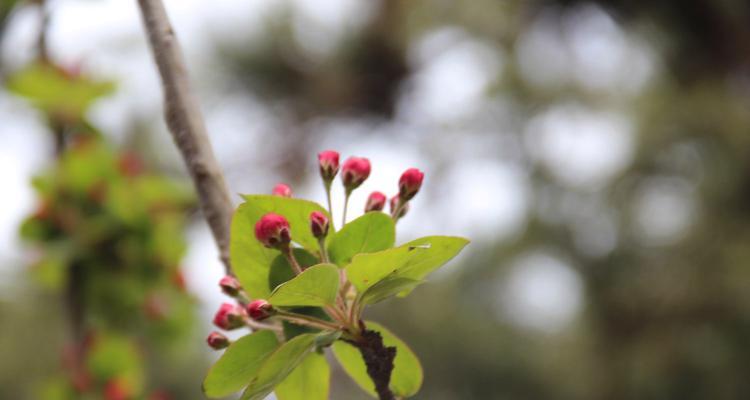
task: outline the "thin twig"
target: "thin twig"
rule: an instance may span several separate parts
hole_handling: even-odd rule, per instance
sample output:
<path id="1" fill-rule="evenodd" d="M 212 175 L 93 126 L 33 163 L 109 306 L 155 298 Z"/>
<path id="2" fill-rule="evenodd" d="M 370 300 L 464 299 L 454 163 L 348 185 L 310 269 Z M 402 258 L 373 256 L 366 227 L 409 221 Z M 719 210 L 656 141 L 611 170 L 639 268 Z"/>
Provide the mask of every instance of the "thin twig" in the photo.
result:
<path id="1" fill-rule="evenodd" d="M 180 47 L 161 0 L 138 0 L 148 38 L 163 84 L 165 119 L 170 132 L 183 157 L 198 193 L 203 213 L 211 229 L 227 273 L 231 272 L 229 257 L 229 248 L 230 226 L 233 207 L 221 170 L 215 158 L 206 130 L 200 109 L 191 91 L 186 67 Z"/>

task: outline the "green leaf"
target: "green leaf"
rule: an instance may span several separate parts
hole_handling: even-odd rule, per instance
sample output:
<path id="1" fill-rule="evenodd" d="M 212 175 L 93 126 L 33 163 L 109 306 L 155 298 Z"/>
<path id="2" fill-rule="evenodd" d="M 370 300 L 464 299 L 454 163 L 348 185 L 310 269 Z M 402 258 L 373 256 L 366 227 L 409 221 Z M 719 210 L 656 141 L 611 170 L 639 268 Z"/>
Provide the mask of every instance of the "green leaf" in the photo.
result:
<path id="1" fill-rule="evenodd" d="M 265 248 L 261 243 L 256 240 L 254 233 L 254 226 L 263 215 L 272 212 L 285 216 L 290 224 L 292 240 L 313 252 L 317 251 L 318 244 L 317 239 L 313 237 L 309 227 L 309 214 L 316 210 L 328 215 L 326 211 L 316 203 L 304 200 L 265 195 L 244 196 L 246 201 L 237 208 L 232 221 L 230 245 L 230 255 L 233 269 L 244 288 L 252 298 L 267 298 L 272 290 L 268 287 L 269 275 L 269 270 L 275 258 L 280 254 L 278 250 Z"/>
<path id="2" fill-rule="evenodd" d="M 273 261 L 270 268 L 268 280 L 269 289 L 272 290 L 295 277 L 295 274 L 288 260 L 283 254 L 279 254 Z M 306 269 L 321 262 L 318 258 L 306 250 L 301 248 L 294 248 L 293 251 L 295 258 L 302 268 Z"/>
<path id="3" fill-rule="evenodd" d="M 247 385 L 260 369 L 265 359 L 277 349 L 279 348 L 277 339 L 271 331 L 260 331 L 242 337 L 227 348 L 222 356 L 209 371 L 203 385 L 203 389 L 207 397 L 216 398 L 223 397 L 238 391 Z"/>
<path id="4" fill-rule="evenodd" d="M 355 254 L 366 253 L 370 253 L 392 248 L 395 242 L 395 225 L 392 219 L 388 215 L 378 212 L 369 212 L 347 224 L 338 232 L 332 235 L 327 248 L 331 262 L 337 265 L 343 266 L 349 263 Z"/>
<path id="5" fill-rule="evenodd" d="M 329 391 L 330 379 L 330 368 L 324 356 L 314 352 L 307 356 L 297 368 L 275 388 L 276 397 L 280 400 L 327 400 Z"/>
<path id="6" fill-rule="evenodd" d="M 372 321 L 366 321 L 366 328 L 380 333 L 386 346 L 393 346 L 397 349 L 391 378 L 390 387 L 396 397 L 410 397 L 417 393 L 423 381 L 423 373 L 421 365 L 417 357 L 409 347 L 392 333 L 382 326 Z M 332 347 L 334 355 L 348 375 L 364 390 L 373 397 L 377 397 L 374 388 L 374 384 L 367 373 L 366 366 L 359 350 L 347 342 L 337 341 Z"/>
<path id="7" fill-rule="evenodd" d="M 461 237 L 431 236 L 414 240 L 396 248 L 386 250 L 374 253 L 356 255 L 346 269 L 348 278 L 361 294 L 388 276 L 406 278 L 417 280 L 423 280 L 428 274 L 446 263 L 458 254 L 469 241 Z"/>
<path id="8" fill-rule="evenodd" d="M 315 349 L 317 334 L 304 334 L 295 337 L 284 343 L 266 359 L 242 395 L 241 400 L 262 400 L 266 396 L 273 391 L 274 387 L 284 380 L 305 358 L 309 354 Z"/>
<path id="9" fill-rule="evenodd" d="M 396 295 L 402 292 L 411 290 L 423 282 L 424 281 L 394 276 L 389 276 L 378 282 L 366 290 L 360 297 L 360 301 L 362 305 L 374 304 Z"/>
<path id="10" fill-rule="evenodd" d="M 84 77 L 67 74 L 61 69 L 48 64 L 36 63 L 8 77 L 7 86 L 10 92 L 26 98 L 42 111 L 71 118 L 81 118 L 93 101 L 112 92 L 114 88 L 113 82 L 98 82 Z"/>
<path id="11" fill-rule="evenodd" d="M 339 270 L 334 264 L 319 264 L 305 270 L 299 275 L 276 288 L 268 299 L 271 304 L 275 306 L 323 306 L 333 304 L 335 301 L 339 285 Z"/>

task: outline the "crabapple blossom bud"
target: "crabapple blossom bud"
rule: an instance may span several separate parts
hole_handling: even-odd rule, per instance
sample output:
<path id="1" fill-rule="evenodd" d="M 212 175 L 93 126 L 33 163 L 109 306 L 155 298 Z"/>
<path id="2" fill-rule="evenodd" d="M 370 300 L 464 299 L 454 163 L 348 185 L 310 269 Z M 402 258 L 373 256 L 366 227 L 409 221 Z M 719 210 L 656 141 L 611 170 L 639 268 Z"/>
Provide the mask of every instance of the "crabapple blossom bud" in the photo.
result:
<path id="1" fill-rule="evenodd" d="M 322 152 L 318 154 L 319 168 L 321 176 L 325 182 L 331 182 L 337 173 L 339 168 L 339 153 L 331 150 L 327 150 Z"/>
<path id="2" fill-rule="evenodd" d="M 408 168 L 401 176 L 399 180 L 399 195 L 403 200 L 407 201 L 413 198 L 417 193 L 421 187 L 424 175 L 421 171 L 415 168 Z"/>
<path id="3" fill-rule="evenodd" d="M 259 321 L 265 319 L 269 317 L 273 314 L 274 310 L 271 304 L 267 301 L 262 299 L 258 299 L 251 302 L 247 305 L 247 311 L 250 317 L 255 320 Z"/>
<path id="4" fill-rule="evenodd" d="M 213 323 L 218 327 L 225 330 L 230 330 L 238 328 L 244 325 L 244 318 L 247 314 L 244 308 L 238 305 L 229 303 L 223 303 L 220 308 L 214 316 Z"/>
<path id="5" fill-rule="evenodd" d="M 215 350 L 220 350 L 225 348 L 229 346 L 230 340 L 223 334 L 216 331 L 212 331 L 208 336 L 206 340 L 209 346 L 210 347 Z"/>
<path id="6" fill-rule="evenodd" d="M 239 293 L 242 288 L 239 282 L 235 277 L 230 275 L 226 275 L 219 281 L 219 285 L 221 288 L 223 293 L 231 297 L 236 297 Z"/>
<path id="7" fill-rule="evenodd" d="M 362 184 L 369 176 L 371 169 L 370 163 L 367 158 L 351 157 L 344 162 L 342 169 L 342 180 L 347 192 L 351 192 Z"/>
<path id="8" fill-rule="evenodd" d="M 402 201 L 399 195 L 394 195 L 390 200 L 390 208 L 392 214 L 396 212 L 400 205 Z M 401 208 L 396 216 L 397 219 L 403 217 L 408 212 L 409 208 L 409 203 L 405 202 Z"/>
<path id="9" fill-rule="evenodd" d="M 377 211 L 381 211 L 384 209 L 386 201 L 386 197 L 383 193 L 378 191 L 373 191 L 369 196 L 367 200 L 365 208 L 365 212 Z"/>
<path id="10" fill-rule="evenodd" d="M 105 384 L 104 391 L 104 396 L 103 396 L 105 400 L 126 400 L 132 397 L 130 391 L 123 381 L 119 379 L 112 379 Z"/>
<path id="11" fill-rule="evenodd" d="M 269 248 L 280 248 L 288 244 L 291 240 L 289 223 L 284 216 L 273 213 L 267 213 L 255 224 L 255 237 L 265 246 Z"/>
<path id="12" fill-rule="evenodd" d="M 311 230 L 314 237 L 321 239 L 327 235 L 329 228 L 329 220 L 326 215 L 319 211 L 313 211 L 310 215 Z"/>
<path id="13" fill-rule="evenodd" d="M 282 197 L 292 197 L 292 190 L 290 186 L 283 183 L 279 183 L 273 188 L 272 193 L 274 195 Z"/>

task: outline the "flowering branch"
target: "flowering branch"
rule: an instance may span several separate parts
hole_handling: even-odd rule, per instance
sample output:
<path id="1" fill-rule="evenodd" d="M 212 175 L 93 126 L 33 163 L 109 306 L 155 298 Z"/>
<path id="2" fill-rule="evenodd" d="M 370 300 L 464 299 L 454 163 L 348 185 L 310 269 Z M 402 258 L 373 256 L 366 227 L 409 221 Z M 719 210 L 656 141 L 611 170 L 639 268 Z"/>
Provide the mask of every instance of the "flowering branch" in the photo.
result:
<path id="1" fill-rule="evenodd" d="M 227 274 L 231 270 L 229 258 L 230 226 L 233 207 L 221 170 L 215 158 L 198 104 L 192 95 L 186 67 L 179 44 L 161 0 L 138 0 L 149 42 L 161 77 L 164 93 L 165 119 L 170 132 L 186 164 L 199 196 L 202 210 L 211 229 Z"/>

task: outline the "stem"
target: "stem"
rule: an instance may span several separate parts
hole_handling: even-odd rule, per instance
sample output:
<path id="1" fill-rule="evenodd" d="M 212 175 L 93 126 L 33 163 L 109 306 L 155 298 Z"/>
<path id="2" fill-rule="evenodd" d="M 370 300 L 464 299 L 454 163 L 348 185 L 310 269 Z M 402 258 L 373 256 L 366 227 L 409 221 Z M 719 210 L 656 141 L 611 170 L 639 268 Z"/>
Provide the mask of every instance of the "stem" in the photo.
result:
<path id="1" fill-rule="evenodd" d="M 203 213 L 211 229 L 227 274 L 231 273 L 229 256 L 230 226 L 233 206 L 221 170 L 214 156 L 199 106 L 192 94 L 186 67 L 178 41 L 161 0 L 138 0 L 146 32 L 161 79 L 164 93 L 164 102 L 165 120 L 174 141 L 181 153 L 198 193 Z"/>
<path id="2" fill-rule="evenodd" d="M 245 318 L 244 321 L 246 325 L 254 330 L 271 330 L 275 332 L 283 332 L 283 328 L 281 326 L 260 322 L 254 320 L 250 318 Z"/>
<path id="3" fill-rule="evenodd" d="M 328 208 L 329 216 L 331 220 L 331 224 L 333 224 L 333 213 L 332 209 L 331 192 L 331 185 L 332 181 L 326 181 L 324 182 L 326 193 L 327 202 Z"/>
<path id="4" fill-rule="evenodd" d="M 408 202 L 402 201 L 399 197 L 398 205 L 395 210 L 392 211 L 391 216 L 395 223 L 396 222 L 400 219 L 399 215 L 407 203 Z"/>
<path id="5" fill-rule="evenodd" d="M 324 263 L 329 263 L 329 259 L 325 246 L 325 239 L 326 238 L 322 237 L 318 239 L 318 243 L 321 256 L 321 261 Z"/>
<path id="6" fill-rule="evenodd" d="M 350 198 L 351 191 L 347 189 L 345 195 L 344 207 L 343 211 L 342 224 L 342 228 L 346 223 L 346 219 L 348 207 L 349 198 Z"/>
<path id="7" fill-rule="evenodd" d="M 341 326 L 313 317 L 301 314 L 298 314 L 286 311 L 278 310 L 277 314 L 280 318 L 299 325 L 309 326 L 311 327 L 328 330 L 340 330 L 343 328 Z"/>
<path id="8" fill-rule="evenodd" d="M 367 368 L 367 373 L 374 383 L 376 391 L 380 400 L 395 400 L 396 398 L 390 389 L 389 385 L 394 365 L 394 361 L 396 354 L 396 347 L 386 347 L 383 342 L 382 336 L 377 332 L 370 330 L 363 329 L 356 341 L 350 341 L 350 343 L 359 349 Z"/>
<path id="9" fill-rule="evenodd" d="M 298 275 L 302 273 L 302 269 L 296 259 L 293 253 L 292 247 L 288 244 L 281 249 L 283 254 L 285 255 L 291 266 L 295 274 Z"/>

